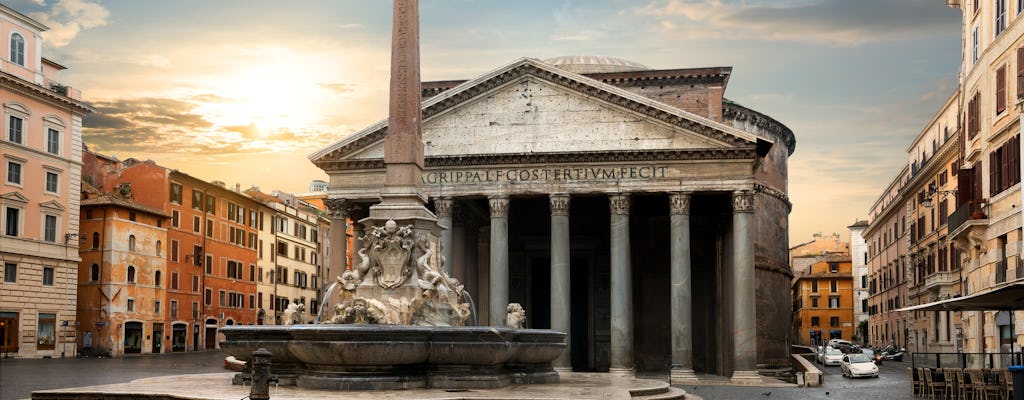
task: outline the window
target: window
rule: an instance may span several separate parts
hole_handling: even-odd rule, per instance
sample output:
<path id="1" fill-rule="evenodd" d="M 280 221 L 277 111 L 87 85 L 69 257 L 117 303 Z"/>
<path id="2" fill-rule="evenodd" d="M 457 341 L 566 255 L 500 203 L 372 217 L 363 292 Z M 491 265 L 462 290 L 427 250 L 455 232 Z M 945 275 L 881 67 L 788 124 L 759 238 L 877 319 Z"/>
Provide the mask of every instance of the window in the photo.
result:
<path id="1" fill-rule="evenodd" d="M 179 277 L 179 273 L 177 272 L 172 272 L 171 277 L 171 279 L 170 283 L 171 289 L 176 290 L 178 289 Z"/>
<path id="2" fill-rule="evenodd" d="M 829 300 L 829 308 L 839 308 L 839 298 L 837 297 L 830 297 Z"/>
<path id="3" fill-rule="evenodd" d="M 1017 99 L 1024 99 L 1024 47 L 1017 49 L 1017 69 L 1016 73 L 1017 79 Z M 1017 0 L 1020 2 L 1024 3 L 1024 0 Z"/>
<path id="4" fill-rule="evenodd" d="M 1006 26 L 1007 13 L 1006 0 L 994 0 L 994 8 L 995 18 L 994 22 L 995 36 L 997 37 L 1005 30 Z"/>
<path id="5" fill-rule="evenodd" d="M 989 165 L 990 179 L 990 195 L 995 195 L 1015 185 L 1020 182 L 1020 156 L 1019 146 L 1020 136 L 1018 135 L 1009 139 L 1005 142 L 997 149 L 990 153 Z"/>
<path id="6" fill-rule="evenodd" d="M 7 183 L 20 186 L 22 183 L 22 164 L 18 162 L 12 161 L 8 161 L 7 166 L 7 170 L 6 179 Z"/>
<path id="7" fill-rule="evenodd" d="M 46 148 L 48 153 L 53 154 L 60 154 L 60 144 L 61 132 L 55 129 L 49 128 L 47 130 L 47 135 Z"/>
<path id="8" fill-rule="evenodd" d="M 21 34 L 17 33 L 11 34 L 10 43 L 10 59 L 13 63 L 21 66 L 25 66 L 25 41 Z"/>
<path id="9" fill-rule="evenodd" d="M 980 54 L 980 26 L 975 26 L 972 33 L 972 64 L 976 64 Z"/>
<path id="10" fill-rule="evenodd" d="M 1018 18 L 1023 12 L 1024 14 L 1024 0 L 1017 0 L 1017 10 Z"/>
<path id="11" fill-rule="evenodd" d="M 219 306 L 224 307 L 226 304 L 226 293 L 224 290 L 220 290 L 219 293 Z"/>
<path id="12" fill-rule="evenodd" d="M 1004 65 L 997 69 L 995 78 L 996 82 L 996 97 L 995 102 L 997 114 L 1001 113 L 1006 110 L 1007 105 L 1006 92 L 1006 86 L 1007 82 L 1006 75 L 1006 66 Z"/>
<path id="13" fill-rule="evenodd" d="M 92 236 L 92 249 L 94 249 L 94 250 L 99 248 L 99 242 L 100 236 L 98 232 L 94 232 Z"/>
<path id="14" fill-rule="evenodd" d="M 969 101 L 967 109 L 967 126 L 968 138 L 972 139 L 977 136 L 980 131 L 979 108 L 980 107 L 979 100 L 979 94 L 975 93 L 971 100 Z"/>
<path id="15" fill-rule="evenodd" d="M 838 263 L 832 262 L 830 263 L 829 264 L 829 269 L 831 273 L 837 273 L 838 271 Z"/>
<path id="16" fill-rule="evenodd" d="M 177 210 L 172 210 L 171 219 L 171 226 L 174 227 L 180 227 L 180 212 Z"/>
<path id="17" fill-rule="evenodd" d="M 135 283 L 136 274 L 136 270 L 134 266 L 129 266 L 127 269 L 127 282 L 131 283 Z"/>
<path id="18" fill-rule="evenodd" d="M 282 242 L 278 242 L 277 245 L 277 254 L 281 256 L 287 256 L 288 254 L 288 247 L 287 243 Z"/>
<path id="19" fill-rule="evenodd" d="M 40 313 L 38 318 L 37 335 L 37 350 L 54 350 L 55 346 L 56 320 L 56 314 L 48 313 Z"/>
<path id="20" fill-rule="evenodd" d="M 208 288 L 206 288 L 204 293 L 204 297 L 205 305 L 209 306 L 212 305 L 212 290 Z"/>
<path id="21" fill-rule="evenodd" d="M 200 279 L 199 281 L 199 276 L 193 276 L 192 283 L 192 292 L 197 293 L 199 292 L 199 285 Z"/>
<path id="22" fill-rule="evenodd" d="M 256 269 L 255 265 L 251 264 L 249 266 L 249 281 L 252 282 L 256 280 Z"/>
<path id="23" fill-rule="evenodd" d="M 17 283 L 17 263 L 4 263 L 4 277 L 3 282 L 8 283 Z"/>
<path id="24" fill-rule="evenodd" d="M 838 327 L 839 325 L 839 317 L 830 317 L 830 326 L 833 327 Z"/>
<path id="25" fill-rule="evenodd" d="M 177 318 L 178 314 L 178 302 L 175 300 L 171 300 L 170 305 L 170 316 L 172 319 Z"/>
<path id="26" fill-rule="evenodd" d="M 129 215 L 129 220 L 133 222 L 135 222 L 137 218 L 135 212 L 130 212 Z"/>
<path id="27" fill-rule="evenodd" d="M 127 305 L 126 308 L 128 312 L 134 312 L 134 303 L 135 303 L 134 299 L 130 299 L 130 297 L 127 301 Z"/>
<path id="28" fill-rule="evenodd" d="M 250 309 L 254 309 L 255 307 L 255 296 L 251 294 L 249 296 L 249 307 Z"/>
<path id="29" fill-rule="evenodd" d="M 819 306 L 819 298 L 815 296 L 816 297 L 811 297 L 811 308 L 818 308 Z"/>
<path id="30" fill-rule="evenodd" d="M 42 284 L 45 286 L 54 286 L 54 267 L 44 267 L 43 269 Z"/>
<path id="31" fill-rule="evenodd" d="M 161 271 L 155 271 L 154 276 L 154 285 L 158 287 L 162 286 L 161 285 L 162 277 Z"/>
<path id="32" fill-rule="evenodd" d="M 162 241 L 158 240 L 157 240 L 155 246 L 155 250 L 156 254 L 158 257 L 162 256 Z"/>
<path id="33" fill-rule="evenodd" d="M 215 196 L 207 194 L 206 199 L 206 206 L 205 211 L 210 214 L 216 214 L 216 200 Z"/>
<path id="34" fill-rule="evenodd" d="M 182 204 L 182 186 L 179 184 L 171 182 L 170 187 L 170 202 L 177 204 Z"/>
<path id="35" fill-rule="evenodd" d="M 131 251 L 135 251 L 136 249 L 136 240 L 134 235 L 129 235 L 128 242 L 128 250 Z"/>
<path id="36" fill-rule="evenodd" d="M 44 241 L 54 243 L 57 241 L 57 216 L 53 215 L 46 214 L 44 217 L 44 228 L 43 237 Z"/>
<path id="37" fill-rule="evenodd" d="M 201 220 L 199 216 L 194 216 L 193 221 L 193 232 L 198 234 L 201 230 Z"/>
<path id="38" fill-rule="evenodd" d="M 179 260 L 179 243 L 176 239 L 171 241 L 170 253 L 170 257 L 172 262 L 178 262 Z"/>
<path id="39" fill-rule="evenodd" d="M 191 208 L 198 210 L 202 210 L 203 204 L 203 193 L 193 188 L 192 193 L 192 201 Z M 198 228 L 196 228 L 196 232 L 198 232 Z"/>
<path id="40" fill-rule="evenodd" d="M 815 317 L 811 317 L 811 326 L 820 326 L 820 317 L 814 316 Z"/>
<path id="41" fill-rule="evenodd" d="M 214 226 L 213 221 L 208 219 L 206 222 L 206 236 L 209 237 L 213 237 L 214 231 Z"/>
<path id="42" fill-rule="evenodd" d="M 161 311 L 161 302 L 158 300 L 154 300 L 154 314 L 159 315 Z"/>
<path id="43" fill-rule="evenodd" d="M 99 277 L 100 269 L 98 264 L 92 264 L 91 268 L 90 269 L 90 280 L 91 282 L 95 282 L 99 280 Z"/>
<path id="44" fill-rule="evenodd" d="M 8 119 L 8 141 L 16 143 L 24 144 L 24 119 L 20 118 L 21 117 L 11 115 Z"/>
<path id="45" fill-rule="evenodd" d="M 194 320 L 198 319 L 199 315 L 199 303 L 197 302 L 193 302 L 192 305 L 192 319 Z"/>
<path id="46" fill-rule="evenodd" d="M 20 227 L 20 223 L 21 209 L 12 207 L 7 207 L 5 213 L 5 235 L 10 236 L 19 236 L 21 230 Z"/>
<path id="47" fill-rule="evenodd" d="M 830 291 L 834 293 L 837 292 L 837 280 L 833 279 L 831 280 L 830 281 Z"/>
<path id="48" fill-rule="evenodd" d="M 811 291 L 813 292 L 817 292 L 818 290 L 818 283 L 816 279 L 812 279 L 811 282 Z"/>
<path id="49" fill-rule="evenodd" d="M 45 192 L 54 194 L 58 193 L 58 174 L 50 171 L 45 171 Z"/>

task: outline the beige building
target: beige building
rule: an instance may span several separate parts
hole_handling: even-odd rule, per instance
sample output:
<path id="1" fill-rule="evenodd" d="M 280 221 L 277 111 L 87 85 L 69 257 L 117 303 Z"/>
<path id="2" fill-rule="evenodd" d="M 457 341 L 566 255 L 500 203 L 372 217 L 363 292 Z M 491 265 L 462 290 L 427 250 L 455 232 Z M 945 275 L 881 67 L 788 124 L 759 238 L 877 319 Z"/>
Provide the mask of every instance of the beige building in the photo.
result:
<path id="1" fill-rule="evenodd" d="M 868 247 L 867 267 L 868 271 L 868 344 L 875 346 L 892 345 L 898 347 L 906 347 L 910 324 L 908 313 L 895 311 L 907 304 L 907 269 L 906 250 L 908 245 L 906 226 L 906 209 L 901 191 L 910 174 L 908 166 L 904 166 L 886 188 L 872 206 L 869 212 L 869 226 L 862 232 Z"/>
<path id="2" fill-rule="evenodd" d="M 24 357 L 73 356 L 77 353 L 75 331 L 76 270 L 78 265 L 79 214 L 82 144 L 81 131 L 83 115 L 92 111 L 82 100 L 80 92 L 63 84 L 58 75 L 65 67 L 43 57 L 41 33 L 48 27 L 0 3 L 0 112 L 3 118 L 0 142 L 0 256 L 3 266 L 0 282 L 0 351 Z"/>
<path id="3" fill-rule="evenodd" d="M 1021 206 L 1023 198 L 1020 186 L 1021 168 L 1020 158 L 1021 102 L 1024 96 L 1024 8 L 1022 2 L 1004 1 L 948 0 L 950 6 L 961 10 L 963 17 L 962 64 L 959 101 L 962 106 L 963 136 L 963 168 L 958 176 L 957 207 L 949 219 L 948 236 L 963 256 L 962 294 L 968 295 L 984 291 L 1004 283 L 1024 278 L 1022 263 Z M 964 351 L 979 353 L 1008 352 L 1019 347 L 1024 340 L 1024 325 L 1018 322 L 1014 332 L 1009 312 L 964 312 L 963 321 Z M 1021 322 L 1024 312 L 1018 311 L 1015 320 Z"/>

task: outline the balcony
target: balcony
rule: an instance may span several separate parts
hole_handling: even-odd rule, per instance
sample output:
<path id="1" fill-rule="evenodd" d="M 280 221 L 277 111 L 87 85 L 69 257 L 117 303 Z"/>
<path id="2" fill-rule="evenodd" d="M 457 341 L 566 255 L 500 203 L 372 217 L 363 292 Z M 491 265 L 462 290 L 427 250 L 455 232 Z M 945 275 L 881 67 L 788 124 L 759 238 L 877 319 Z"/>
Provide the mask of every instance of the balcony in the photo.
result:
<path id="1" fill-rule="evenodd" d="M 950 215 L 947 221 L 948 231 L 953 232 L 957 231 L 960 227 L 969 221 L 976 220 L 986 220 L 987 218 L 982 207 L 986 204 L 985 200 L 971 200 L 966 204 L 962 205 Z"/>
<path id="2" fill-rule="evenodd" d="M 925 278 L 925 288 L 929 290 L 942 290 L 943 288 L 950 290 L 949 286 L 959 281 L 959 271 L 947 271 L 931 274 Z"/>

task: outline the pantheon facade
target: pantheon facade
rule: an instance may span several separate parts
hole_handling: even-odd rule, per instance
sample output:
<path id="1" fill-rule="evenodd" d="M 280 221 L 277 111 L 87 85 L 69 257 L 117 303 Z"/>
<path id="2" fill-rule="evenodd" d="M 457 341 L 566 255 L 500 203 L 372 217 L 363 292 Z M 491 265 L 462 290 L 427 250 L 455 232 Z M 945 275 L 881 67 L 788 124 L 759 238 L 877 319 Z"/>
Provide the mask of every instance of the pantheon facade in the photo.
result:
<path id="1" fill-rule="evenodd" d="M 479 323 L 501 325 L 508 302 L 520 303 L 526 311 L 528 327 L 557 329 L 569 333 L 570 350 L 555 366 L 580 371 L 682 370 L 736 377 L 734 371 L 752 371 L 758 366 L 788 364 L 791 271 L 787 265 L 789 200 L 787 194 L 787 161 L 795 146 L 794 134 L 780 122 L 722 97 L 732 71 L 727 67 L 658 70 L 620 59 L 600 57 L 561 57 L 547 60 L 524 58 L 467 81 L 423 82 L 422 120 L 425 161 L 421 189 L 445 230 L 442 235 L 444 268 L 463 282 L 475 301 Z M 358 248 L 369 206 L 379 202 L 385 174 L 384 139 L 388 127 L 385 119 L 309 156 L 313 163 L 328 173 L 332 224 L 352 224 L 355 235 L 345 246 Z M 343 240 L 343 229 L 331 227 L 336 243 Z"/>

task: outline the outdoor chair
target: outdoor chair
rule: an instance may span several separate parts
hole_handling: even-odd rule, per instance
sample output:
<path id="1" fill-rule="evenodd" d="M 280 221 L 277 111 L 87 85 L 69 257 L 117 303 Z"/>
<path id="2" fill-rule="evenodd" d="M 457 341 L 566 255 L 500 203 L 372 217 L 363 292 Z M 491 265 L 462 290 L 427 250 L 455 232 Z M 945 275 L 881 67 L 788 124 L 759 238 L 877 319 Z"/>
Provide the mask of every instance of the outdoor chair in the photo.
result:
<path id="1" fill-rule="evenodd" d="M 947 387 L 947 383 L 944 378 L 942 368 L 937 368 L 932 372 L 933 374 L 931 377 L 931 386 L 932 398 L 945 399 L 948 393 Z"/>
<path id="2" fill-rule="evenodd" d="M 922 380 L 922 374 L 919 372 L 920 368 L 908 368 L 908 372 L 910 376 L 912 384 L 912 396 L 924 396 L 924 388 Z"/>
<path id="3" fill-rule="evenodd" d="M 1014 391 L 1014 387 L 1013 382 L 1012 375 L 1008 368 L 1002 371 L 1003 377 L 1004 397 L 1003 398 L 1007 400 L 1013 399 Z"/>
<path id="4" fill-rule="evenodd" d="M 953 368 L 945 368 L 941 369 L 944 382 L 946 386 L 946 395 L 943 397 L 952 400 L 957 398 L 958 391 L 959 387 L 956 385 L 957 369 Z"/>
<path id="5" fill-rule="evenodd" d="M 929 398 L 933 398 L 932 374 L 930 368 L 918 368 L 919 374 L 922 378 L 922 396 L 925 396 Z"/>
<path id="6" fill-rule="evenodd" d="M 970 387 L 971 377 L 967 375 L 967 371 L 962 368 L 956 368 L 956 398 L 963 400 L 974 400 L 974 389 Z"/>

